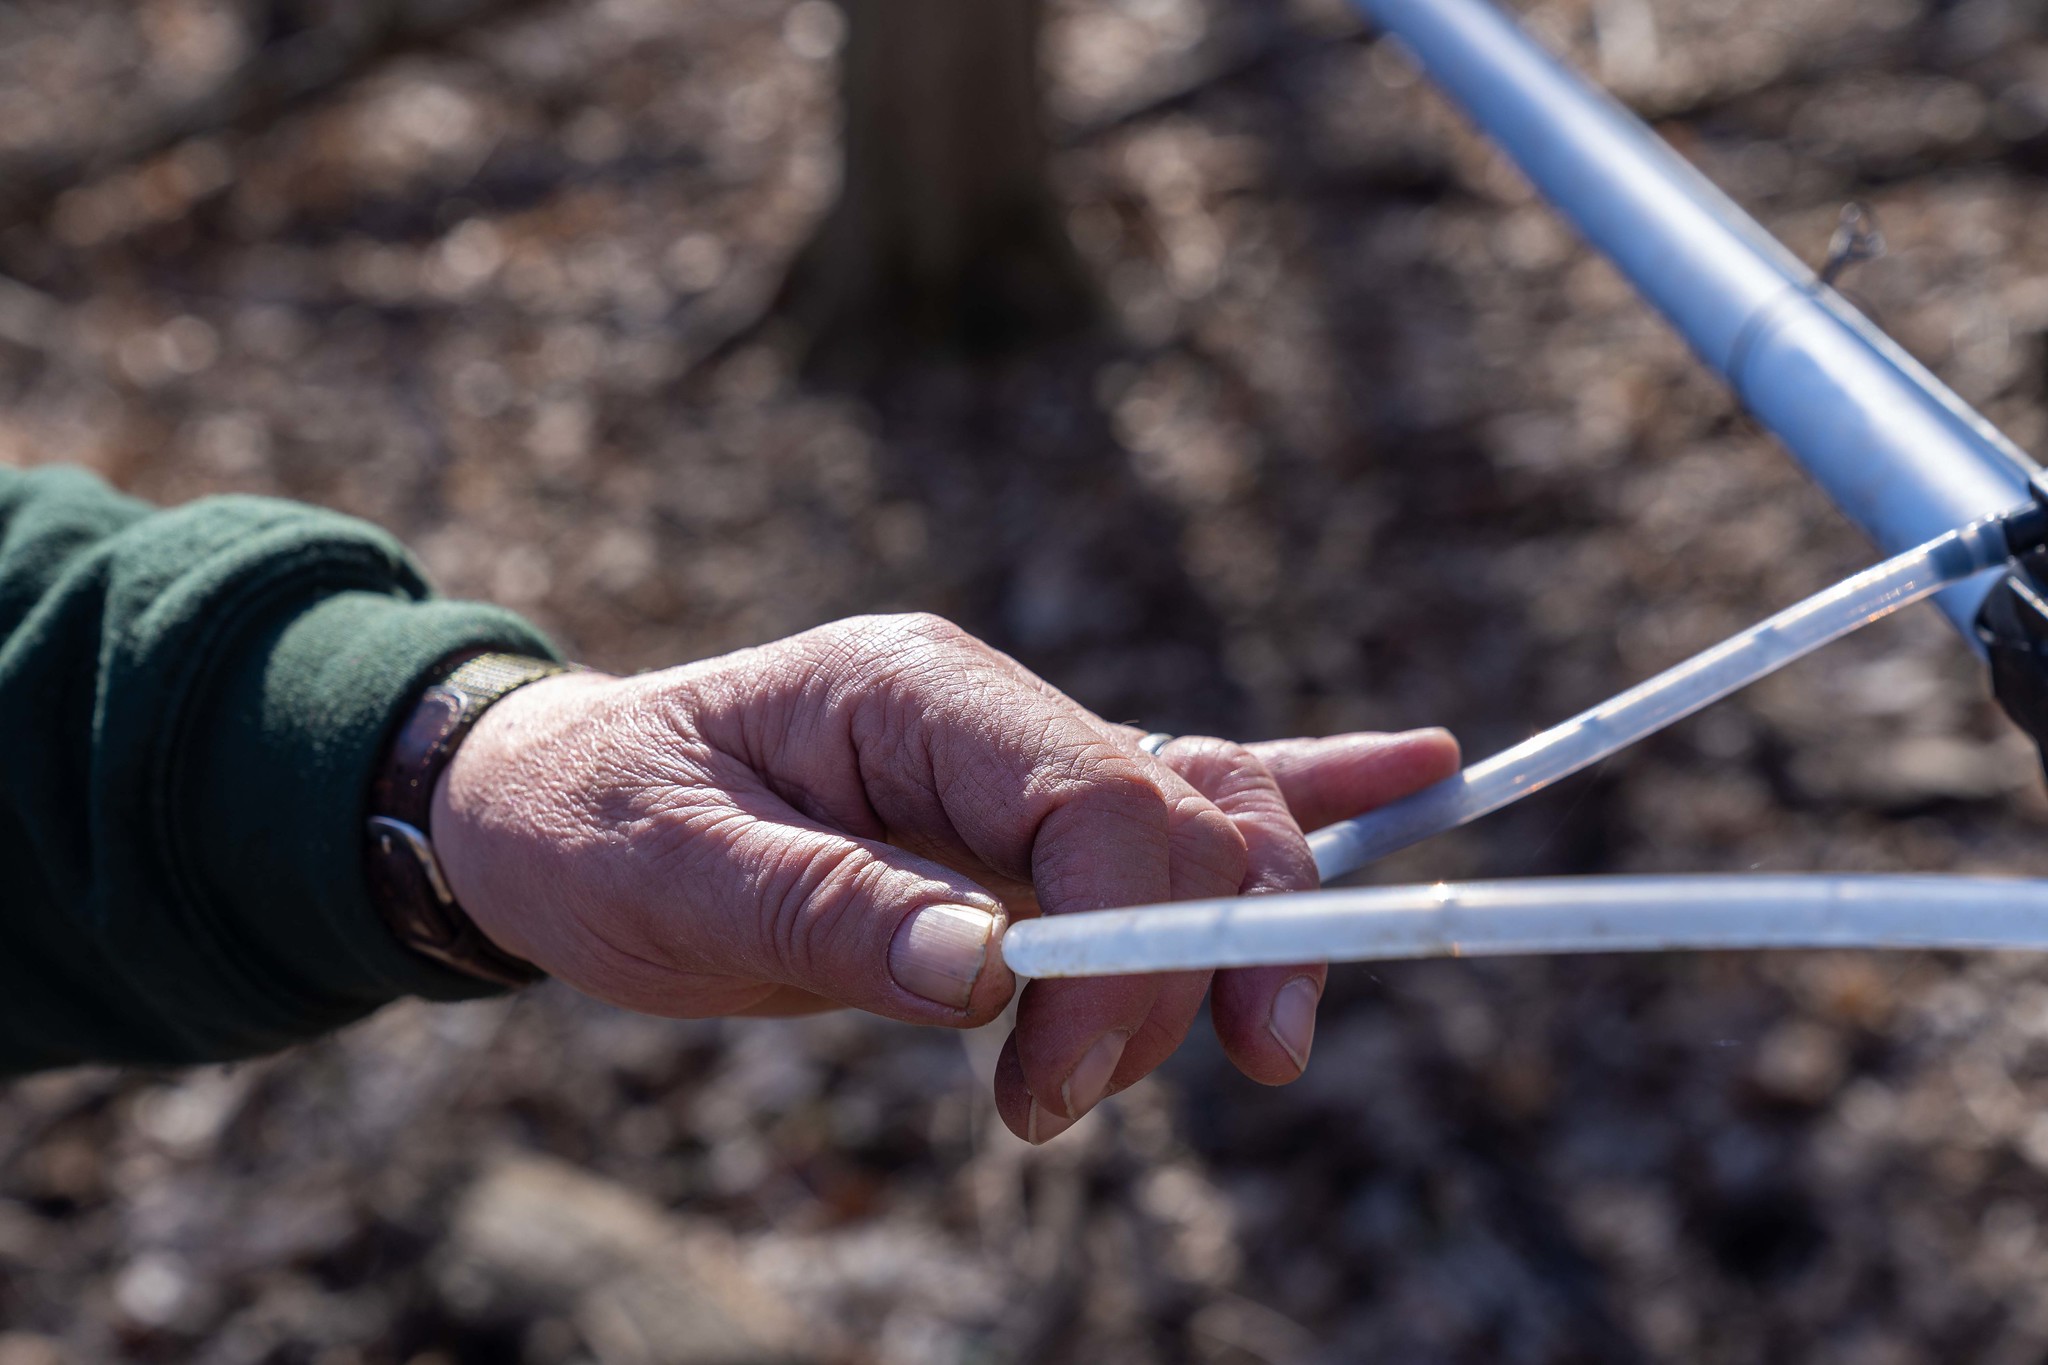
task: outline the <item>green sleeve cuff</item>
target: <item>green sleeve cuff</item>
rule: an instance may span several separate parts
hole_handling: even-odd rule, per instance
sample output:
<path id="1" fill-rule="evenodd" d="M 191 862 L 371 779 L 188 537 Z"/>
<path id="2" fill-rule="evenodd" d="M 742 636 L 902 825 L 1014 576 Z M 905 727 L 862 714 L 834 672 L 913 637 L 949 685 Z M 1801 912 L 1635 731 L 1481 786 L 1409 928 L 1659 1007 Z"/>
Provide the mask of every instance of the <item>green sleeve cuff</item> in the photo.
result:
<path id="1" fill-rule="evenodd" d="M 135 530 L 150 539 L 108 590 L 109 609 L 123 624 L 102 661 L 94 779 L 106 828 L 129 852 L 102 858 L 94 897 L 95 937 L 150 1036 L 134 1036 L 133 1059 L 180 1062 L 248 1055 L 298 1042 L 357 1019 L 404 993 L 456 1000 L 496 989 L 412 953 L 387 931 L 369 898 L 361 864 L 368 786 L 384 742 L 437 663 L 461 649 L 480 648 L 555 657 L 547 640 L 513 613 L 478 604 L 431 601 L 425 582 L 397 542 L 370 525 L 317 510 L 264 499 L 218 498 L 146 519 Z"/>
<path id="2" fill-rule="evenodd" d="M 554 658 L 552 646 L 520 617 L 490 606 L 352 591 L 323 597 L 267 624 L 235 654 L 202 737 L 192 750 L 189 842 L 200 859 L 205 896 L 232 922 L 231 933 L 270 961 L 309 1006 L 325 1001 L 334 1018 L 351 1017 L 405 993 L 446 1000 L 482 997 L 500 989 L 412 952 L 389 933 L 374 910 L 362 865 L 369 780 L 403 713 L 441 661 L 463 650 L 490 649 Z"/>
<path id="3" fill-rule="evenodd" d="M 361 860 L 369 783 L 387 736 L 440 660 L 472 648 L 552 656 L 548 642 L 515 615 L 485 606 L 434 601 L 420 573 L 393 537 L 366 523 L 284 500 L 224 496 L 156 512 L 76 470 L 0 471 L 0 803 L 0 865 L 10 877 L 0 911 L 0 1075 L 83 1061 L 176 1064 L 237 1058 L 307 1040 L 408 993 L 450 1000 L 493 989 L 410 952 L 384 928 L 365 886 Z"/>

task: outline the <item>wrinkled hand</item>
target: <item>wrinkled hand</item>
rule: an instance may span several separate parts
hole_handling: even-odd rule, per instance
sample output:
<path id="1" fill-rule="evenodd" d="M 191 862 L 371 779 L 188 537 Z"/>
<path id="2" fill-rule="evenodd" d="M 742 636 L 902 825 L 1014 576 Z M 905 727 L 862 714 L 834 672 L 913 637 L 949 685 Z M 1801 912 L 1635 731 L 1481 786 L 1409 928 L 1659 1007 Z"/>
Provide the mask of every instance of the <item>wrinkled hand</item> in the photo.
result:
<path id="1" fill-rule="evenodd" d="M 911 1023 L 974 1027 L 996 1017 L 1016 989 L 998 946 L 1008 919 L 1179 899 L 1310 889 L 1318 882 L 1301 830 L 1353 815 L 1453 773 L 1458 750 L 1442 730 L 1254 744 L 1182 737 L 1153 758 L 1136 749 L 1142 732 L 1097 718 L 1010 659 L 935 617 L 857 618 L 703 663 L 631 678 L 573 674 L 524 687 L 486 713 L 435 792 L 432 833 L 456 895 L 493 941 L 592 996 L 643 1012 L 672 1016 L 793 1013 L 845 1004 Z M 1295 1079 L 1306 1065 L 1325 968 L 1299 966 L 1031 983 L 995 1078 L 997 1105 L 1012 1131 L 1041 1142 L 1156 1067 L 1178 1046 L 1213 986 L 1212 1019 L 1228 1055 L 1252 1079 L 1275 1085 Z"/>

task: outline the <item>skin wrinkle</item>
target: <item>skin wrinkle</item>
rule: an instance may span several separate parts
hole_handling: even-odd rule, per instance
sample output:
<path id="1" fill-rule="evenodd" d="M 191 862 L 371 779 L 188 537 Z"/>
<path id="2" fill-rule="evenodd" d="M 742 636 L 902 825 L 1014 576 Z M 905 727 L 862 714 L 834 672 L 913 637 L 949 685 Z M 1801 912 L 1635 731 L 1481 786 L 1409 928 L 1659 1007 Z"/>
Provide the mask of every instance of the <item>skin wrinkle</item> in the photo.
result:
<path id="1" fill-rule="evenodd" d="M 651 850 L 656 884 L 689 888 L 707 869 L 703 866 L 758 823 L 761 817 L 747 789 L 736 787 L 720 796 L 708 793 L 694 794 L 693 799 L 682 801 L 663 814 L 648 819 L 638 826 L 644 835 L 626 827 L 612 832 L 622 847 Z"/>
<path id="2" fill-rule="evenodd" d="M 937 762 L 925 727 L 916 723 L 892 732 L 887 719 L 893 706 L 908 710 L 908 698 L 883 698 L 881 729 L 861 739 L 860 715 L 877 708 L 871 703 L 852 719 L 857 772 L 879 817 L 886 822 L 885 841 L 967 876 L 992 893 L 1008 919 L 1034 916 L 1039 910 L 1029 880 L 1030 840 L 1025 840 L 1015 863 L 995 847 L 976 847 L 953 818 L 952 811 L 996 806 L 1003 797 L 981 765 L 956 765 L 949 774 Z M 979 780 L 977 792 L 965 792 Z"/>
<path id="3" fill-rule="evenodd" d="M 666 907 L 648 904 L 614 876 L 601 880 L 580 877 L 570 891 L 578 923 L 626 957 L 668 970 L 708 974 L 718 963 L 688 933 L 698 916 L 665 913 Z M 660 878 L 665 882 L 688 885 L 691 864 L 704 862 L 703 849 L 715 843 L 718 827 L 744 819 L 736 809 L 720 812 L 705 811 L 702 818 L 688 823 L 700 828 L 705 837 L 663 847 L 654 854 L 657 868 L 672 859 L 685 863 L 683 871 Z M 619 929 L 628 929 L 642 946 L 634 949 L 620 937 Z M 630 909 L 630 918 L 621 920 L 619 910 Z"/>
<path id="4" fill-rule="evenodd" d="M 785 699 L 772 708 L 756 708 L 763 719 L 756 726 L 746 723 L 756 712 L 742 709 L 739 717 L 740 753 L 757 768 L 772 769 L 796 752 L 807 770 L 816 770 L 816 759 L 825 744 L 853 752 L 856 780 L 842 782 L 843 792 L 820 791 L 808 771 L 769 783 L 793 806 L 818 819 L 860 837 L 880 837 L 888 824 L 858 779 L 862 751 L 855 732 L 865 702 L 843 696 L 843 689 L 822 681 L 831 678 L 834 647 L 827 643 L 824 650 L 826 667 L 800 667 L 795 692 L 799 699 L 824 691 L 818 723 L 798 731 L 786 720 L 793 706 Z M 849 646 L 838 649 L 848 667 L 872 668 L 875 661 Z M 773 677 L 788 670 L 777 668 L 770 673 Z"/>
<path id="5" fill-rule="evenodd" d="M 1105 807 L 1104 800 L 1070 800 L 1051 809 L 1039 823 L 1033 846 L 1031 876 L 1042 903 L 1049 902 L 1054 912 L 1110 907 L 1099 891 L 1089 894 L 1095 879 L 1091 869 L 1069 867 L 1079 851 L 1064 838 L 1064 826 L 1083 819 L 1096 829 L 1108 831 L 1101 841 L 1130 851 L 1157 850 L 1153 861 L 1162 862 L 1172 846 L 1163 803 L 1155 798 L 1151 803 L 1125 801 Z M 1118 839 L 1109 836 L 1117 825 L 1129 826 L 1132 838 Z M 1159 888 L 1161 897 L 1171 893 L 1168 884 Z M 1069 880 L 1083 884 L 1070 890 Z M 1046 848 L 1057 839 L 1058 849 Z"/>
<path id="6" fill-rule="evenodd" d="M 897 617 L 863 617 L 809 633 L 823 636 L 824 658 L 812 675 L 827 689 L 828 699 L 839 700 L 851 692 L 858 707 L 864 694 L 878 688 L 901 696 L 912 690 L 898 685 L 906 678 L 915 678 L 918 664 L 927 663 L 943 684 L 951 681 L 948 661 L 954 662 L 970 637 L 942 618 L 921 613 Z"/>
<path id="7" fill-rule="evenodd" d="M 1040 850 L 1043 845 L 1045 827 L 1067 808 L 1068 802 L 1056 799 L 1035 803 L 1027 790 L 1020 813 L 1021 823 L 1008 831 L 981 828 L 971 821 L 963 828 L 957 826 L 965 847 L 976 857 L 1005 876 L 1018 881 L 1028 881 L 1039 888 L 1041 899 L 1045 898 Z M 1001 808 L 998 801 L 988 801 L 985 808 L 996 810 Z M 963 803 L 963 809 L 973 809 L 975 803 Z"/>
<path id="8" fill-rule="evenodd" d="M 963 852 L 1012 880 L 1027 881 L 1035 831 L 1021 839 L 1000 827 L 983 831 L 971 823 L 964 827 L 955 817 L 955 811 L 1000 810 L 1005 802 L 991 780 L 980 799 L 952 800 L 960 782 L 987 769 L 984 763 L 960 761 L 959 755 L 934 747 L 925 720 L 942 707 L 920 707 L 897 728 L 890 723 L 898 712 L 908 709 L 908 698 L 891 694 L 884 698 L 882 729 L 866 740 L 855 725 L 855 747 L 866 772 L 866 754 L 885 755 L 884 763 L 901 771 L 913 751 L 916 760 L 906 778 L 889 782 L 888 791 L 911 793 L 905 818 L 929 818 L 956 837 Z M 1033 792 L 1030 775 L 1033 771 L 1028 747 L 1018 749 L 1016 766 L 1028 769 L 1022 792 L 1028 807 Z M 1062 717 L 1044 717 L 1040 749 L 1052 749 L 1051 732 L 1060 725 Z M 994 698 L 975 698 L 979 704 L 967 714 L 1000 709 Z M 932 799 L 919 799 L 929 792 Z"/>
<path id="9" fill-rule="evenodd" d="M 800 864 L 795 871 L 780 867 L 770 876 L 771 884 L 780 883 L 762 902 L 767 910 L 762 927 L 765 938 L 775 946 L 763 965 L 772 969 L 762 973 L 773 977 L 775 963 L 795 977 L 784 984 L 813 979 L 819 938 L 830 939 L 834 923 L 857 903 L 864 883 L 873 881 L 878 866 L 868 852 L 855 843 L 838 846 L 822 840 L 805 850 L 770 851 L 770 858 Z"/>
<path id="10" fill-rule="evenodd" d="M 885 831 L 898 822 L 890 820 L 888 804 L 877 799 L 877 791 L 868 778 L 870 763 L 868 756 L 878 748 L 862 739 L 862 720 L 874 705 L 871 698 L 835 698 L 834 713 L 844 723 L 844 741 L 852 756 L 850 784 L 860 792 L 860 799 L 876 830 Z M 918 726 L 903 726 L 891 739 L 886 751 L 900 764 L 906 746 L 928 763 L 930 748 Z M 885 694 L 885 708 L 891 699 Z M 940 817 L 944 817 L 944 808 L 940 807 Z"/>
<path id="11" fill-rule="evenodd" d="M 733 859 L 750 870 L 754 901 L 765 907 L 762 948 L 753 963 L 758 972 L 795 986 L 814 970 L 814 940 L 832 939 L 831 922 L 870 903 L 897 903 L 905 908 L 881 938 L 890 939 L 913 907 L 940 902 L 977 904 L 997 914 L 1002 906 L 984 894 L 976 894 L 883 862 L 876 848 L 842 841 L 839 831 L 786 819 L 791 812 L 777 809 L 772 793 L 739 789 L 733 795 L 738 832 L 725 846 Z"/>
<path id="12" fill-rule="evenodd" d="M 1228 815 L 1204 801 L 1200 806 L 1191 801 L 1175 805 L 1174 814 L 1183 817 L 1173 837 L 1185 854 L 1171 863 L 1171 899 L 1189 899 L 1217 893 L 1206 888 L 1222 888 L 1221 894 L 1232 894 L 1241 890 L 1249 867 L 1249 852 L 1244 838 Z"/>
<path id="13" fill-rule="evenodd" d="M 902 911 L 885 925 L 878 918 L 871 933 L 886 943 L 913 909 L 944 900 L 965 900 L 965 896 L 907 870 L 886 866 L 873 850 L 856 843 L 838 848 L 827 843 L 803 854 L 803 871 L 784 893 L 789 904 L 778 908 L 786 918 L 783 965 L 796 967 L 799 979 L 811 976 L 809 955 L 818 938 L 834 942 L 834 922 L 857 913 L 867 905 L 897 905 Z"/>
<path id="14" fill-rule="evenodd" d="M 569 737 L 586 739 L 577 749 L 582 779 L 572 784 L 586 813 L 586 847 L 605 852 L 635 851 L 639 856 L 650 856 L 658 869 L 674 858 L 685 864 L 675 881 L 685 886 L 706 848 L 716 844 L 716 831 L 744 814 L 734 800 L 753 776 L 751 770 L 711 750 L 677 707 L 648 705 L 637 698 L 631 704 L 608 708 L 583 724 Z M 659 759 L 653 770 L 603 782 L 594 777 L 609 765 L 609 752 L 618 744 L 620 727 L 636 733 L 650 722 L 675 742 L 651 747 Z M 661 920 L 660 907 L 641 907 L 641 919 L 650 923 Z"/>
<path id="15" fill-rule="evenodd" d="M 1253 894 L 1318 883 L 1312 853 L 1289 815 L 1277 783 L 1265 764 L 1250 750 L 1227 741 L 1203 737 L 1175 742 L 1188 753 L 1175 755 L 1185 760 L 1191 780 L 1206 772 L 1211 776 L 1200 784 L 1211 793 L 1212 802 L 1231 819 L 1249 821 L 1278 841 L 1279 847 L 1240 875 L 1240 891 Z"/>
<path id="16" fill-rule="evenodd" d="M 630 979 L 646 982 L 634 994 L 634 1007 L 648 1013 L 669 1014 L 673 1017 L 703 1017 L 745 1007 L 727 1001 L 744 997 L 750 1004 L 775 991 L 772 984 L 755 985 L 720 975 L 693 970 L 684 962 L 653 959 L 615 940 L 604 916 L 591 916 L 582 921 L 585 932 L 605 949 L 614 963 L 623 964 Z M 689 1012 L 673 1013 L 675 1000 L 708 991 L 715 1000 L 701 1003 Z M 678 976 L 696 986 L 697 990 L 686 994 L 675 989 Z"/>
<path id="17" fill-rule="evenodd" d="M 747 823 L 756 817 L 746 809 L 745 786 L 735 783 L 710 792 L 698 784 L 638 788 L 625 818 L 610 818 L 594 830 L 596 850 L 650 858 L 654 868 L 669 884 L 687 886 L 706 852 L 718 846 L 718 831 L 736 822 Z M 641 906 L 643 915 L 659 915 L 659 907 Z"/>
<path id="18" fill-rule="evenodd" d="M 893 793 L 899 786 L 914 799 L 923 794 L 914 782 L 899 782 L 905 768 L 930 780 L 935 772 L 935 760 L 926 734 L 908 700 L 887 695 L 847 709 L 847 736 L 855 757 L 856 773 L 865 787 L 879 785 Z M 944 806 L 942 797 L 936 804 Z"/>
<path id="19" fill-rule="evenodd" d="M 820 791 L 802 776 L 792 777 L 771 776 L 765 779 L 765 786 L 780 799 L 810 819 L 860 838 L 881 838 L 885 827 L 881 818 L 863 795 Z"/>
<path id="20" fill-rule="evenodd" d="M 668 854 L 683 858 L 686 868 L 676 875 L 681 885 L 697 881 L 695 869 L 718 844 L 754 867 L 754 879 L 765 899 L 779 891 L 785 899 L 808 887 L 814 892 L 839 872 L 814 868 L 818 856 L 839 853 L 849 861 L 863 849 L 834 849 L 821 843 L 809 851 L 809 866 L 795 875 L 779 864 L 802 851 L 785 847 L 762 847 L 762 833 L 772 828 L 741 799 L 723 809 L 710 804 L 683 829 L 691 837 L 668 848 Z M 701 915 L 655 915 L 644 921 L 655 956 L 633 950 L 615 939 L 605 939 L 624 959 L 660 970 L 687 972 L 702 982 L 720 982 L 728 991 L 738 983 L 725 972 L 714 972 L 690 933 L 663 936 L 659 929 L 702 923 Z M 775 941 L 778 923 L 789 923 L 783 948 L 756 948 L 749 965 L 774 983 L 761 991 L 764 997 L 779 985 L 783 967 L 805 961 L 805 927 L 787 920 L 798 911 L 787 911 L 781 919 L 769 914 L 762 928 L 767 941 Z M 731 827 L 742 832 L 728 842 L 721 838 L 721 830 Z M 880 865 L 869 863 L 860 875 L 886 873 Z M 820 840 L 830 836 L 826 831 L 802 831 Z M 867 889 L 857 883 L 847 896 L 857 896 Z M 732 939 L 725 939 L 720 947 L 729 951 Z"/>
<path id="21" fill-rule="evenodd" d="M 1055 761 L 1036 764 L 1025 780 L 1024 795 L 1027 801 L 1043 800 L 1058 808 L 1080 798 L 1113 803 L 1117 798 L 1113 793 L 1127 795 L 1132 802 L 1163 806 L 1166 797 L 1148 771 L 1129 756 L 1112 751 L 1105 742 L 1092 736 L 1082 743 L 1054 748 L 1048 735 L 1045 746 L 1054 749 Z"/>

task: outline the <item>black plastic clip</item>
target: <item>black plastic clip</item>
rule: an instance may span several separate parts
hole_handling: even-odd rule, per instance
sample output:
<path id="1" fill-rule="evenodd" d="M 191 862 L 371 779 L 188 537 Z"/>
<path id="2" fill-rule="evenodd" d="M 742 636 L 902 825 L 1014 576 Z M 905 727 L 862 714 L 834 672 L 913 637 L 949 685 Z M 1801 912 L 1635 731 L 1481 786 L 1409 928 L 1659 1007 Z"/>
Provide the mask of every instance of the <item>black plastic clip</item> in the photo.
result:
<path id="1" fill-rule="evenodd" d="M 2044 772 L 2048 772 L 2048 482 L 2048 473 L 2037 473 L 2031 482 L 2035 505 L 2006 518 L 2002 525 L 2013 560 L 2006 574 L 1986 597 L 1974 626 L 1989 661 L 1995 697 L 2011 719 L 2034 740 L 2042 752 Z"/>

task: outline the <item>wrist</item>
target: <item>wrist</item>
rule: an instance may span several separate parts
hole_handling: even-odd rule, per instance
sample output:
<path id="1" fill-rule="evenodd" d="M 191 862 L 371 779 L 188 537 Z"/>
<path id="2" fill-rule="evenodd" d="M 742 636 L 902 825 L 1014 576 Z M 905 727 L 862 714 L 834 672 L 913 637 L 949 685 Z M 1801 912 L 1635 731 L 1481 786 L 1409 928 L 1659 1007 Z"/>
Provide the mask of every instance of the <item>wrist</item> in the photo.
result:
<path id="1" fill-rule="evenodd" d="M 480 933 L 501 951 L 529 962 L 545 957 L 530 919 L 536 905 L 547 900 L 563 836 L 562 785 L 574 781 L 554 763 L 529 759 L 554 750 L 548 741 L 575 716 L 587 712 L 586 693 L 617 681 L 608 674 L 579 670 L 539 680 L 506 696 L 485 713 L 442 771 L 432 793 L 430 817 L 441 868 L 453 894 Z"/>
<path id="2" fill-rule="evenodd" d="M 450 660 L 414 701 L 385 750 L 372 782 L 366 831 L 365 871 L 375 906 L 386 927 L 405 946 L 458 972 L 502 985 L 524 984 L 540 978 L 538 969 L 503 950 L 476 926 L 447 880 L 435 836 L 433 797 L 442 777 L 482 719 L 502 701 L 530 685 L 563 672 L 565 667 L 547 660 L 475 651 Z"/>

